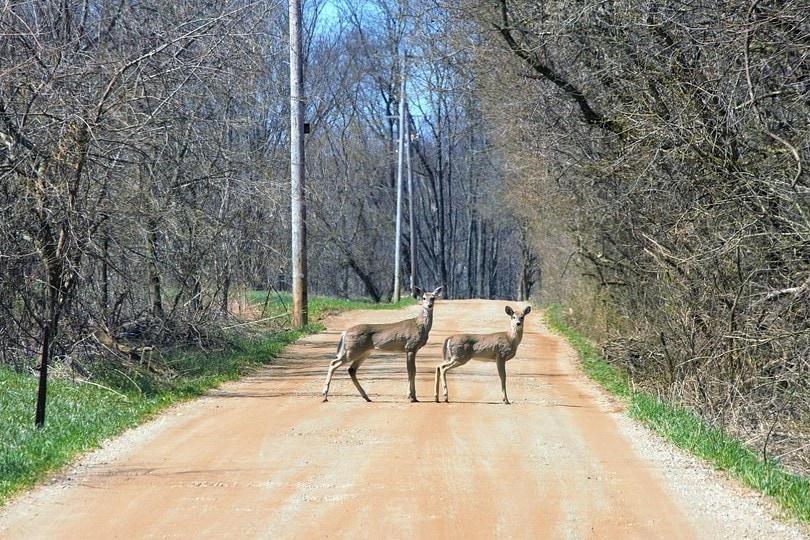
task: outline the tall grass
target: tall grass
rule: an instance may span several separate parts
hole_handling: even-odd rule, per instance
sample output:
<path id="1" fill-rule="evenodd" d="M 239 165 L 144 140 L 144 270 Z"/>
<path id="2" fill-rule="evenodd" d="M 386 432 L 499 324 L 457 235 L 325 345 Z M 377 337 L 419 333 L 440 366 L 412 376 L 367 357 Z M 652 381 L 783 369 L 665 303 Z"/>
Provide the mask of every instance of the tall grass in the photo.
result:
<path id="1" fill-rule="evenodd" d="M 551 327 L 566 338 L 578 354 L 583 369 L 587 375 L 598 382 L 611 393 L 625 400 L 628 405 L 628 414 L 661 435 L 672 443 L 738 479 L 748 486 L 771 498 L 790 516 L 810 524 L 810 480 L 784 470 L 777 462 L 763 460 L 743 443 L 720 430 L 709 425 L 693 413 L 643 392 L 633 389 L 627 376 L 600 357 L 591 343 L 584 337 L 565 323 L 562 309 L 558 305 L 545 310 L 546 319 Z"/>
<path id="2" fill-rule="evenodd" d="M 82 453 L 98 447 L 101 442 L 143 422 L 173 404 L 201 395 L 225 381 L 236 379 L 275 359 L 286 345 L 306 334 L 323 330 L 321 320 L 328 315 L 351 309 L 385 309 L 402 307 L 414 302 L 408 298 L 396 304 L 376 304 L 363 300 L 348 300 L 313 296 L 308 302 L 311 324 L 300 330 L 257 330 L 253 327 L 250 333 L 231 334 L 223 350 L 203 352 L 179 348 L 167 352 L 162 364 L 172 373 L 171 377 L 160 377 L 143 370 L 124 372 L 117 367 L 103 364 L 95 365 L 93 380 L 79 380 L 52 375 L 49 379 L 46 422 L 42 428 L 34 428 L 34 415 L 37 391 L 37 379 L 29 374 L 21 374 L 0 366 L 0 505 L 5 504 L 11 496 L 34 485 L 69 463 Z M 263 307 L 268 318 L 283 318 L 290 303 L 289 295 L 273 295 L 267 303 L 267 293 L 251 293 L 249 301 Z"/>

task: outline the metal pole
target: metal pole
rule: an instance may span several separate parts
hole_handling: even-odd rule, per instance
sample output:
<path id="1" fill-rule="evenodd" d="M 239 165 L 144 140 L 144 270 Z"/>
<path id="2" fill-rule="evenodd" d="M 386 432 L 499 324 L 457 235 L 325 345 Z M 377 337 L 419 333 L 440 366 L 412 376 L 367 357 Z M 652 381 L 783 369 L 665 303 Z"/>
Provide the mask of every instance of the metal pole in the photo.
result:
<path id="1" fill-rule="evenodd" d="M 401 74 L 399 104 L 399 137 L 398 166 L 397 185 L 395 253 L 394 288 L 392 302 L 396 303 L 400 300 L 401 280 L 400 258 L 401 240 L 402 198 L 404 158 L 405 120 L 405 54 L 401 54 Z"/>
<path id="2" fill-rule="evenodd" d="M 303 69 L 301 18 L 301 0 L 288 0 L 289 16 L 290 52 L 291 156 L 291 222 L 293 327 L 299 328 L 308 324 L 307 278 L 305 182 Z"/>

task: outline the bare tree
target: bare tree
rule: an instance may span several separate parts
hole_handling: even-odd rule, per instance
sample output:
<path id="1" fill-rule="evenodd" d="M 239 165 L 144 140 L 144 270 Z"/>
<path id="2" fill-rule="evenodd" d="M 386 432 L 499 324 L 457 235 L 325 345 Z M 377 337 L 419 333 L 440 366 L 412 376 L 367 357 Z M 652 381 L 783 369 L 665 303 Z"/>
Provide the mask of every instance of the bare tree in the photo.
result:
<path id="1" fill-rule="evenodd" d="M 255 95 L 259 75 L 264 60 L 253 45 L 265 37 L 270 6 L 263 3 L 199 5 L 193 2 L 133 5 L 102 1 L 71 6 L 57 2 L 22 2 L 6 5 L 0 13 L 0 46 L 4 59 L 0 89 L 0 166 L 4 215 L 1 237 L 5 271 L 0 286 L 11 293 L 2 300 L 0 340 L 9 352 L 3 363 L 15 364 L 38 353 L 43 370 L 51 357 L 69 358 L 94 342 L 85 338 L 94 332 L 154 340 L 195 335 L 185 330 L 206 319 L 201 314 L 221 308 L 214 297 L 223 298 L 234 277 L 229 254 L 235 249 L 221 240 L 232 232 L 255 197 L 256 171 L 250 169 L 252 103 L 232 97 L 236 80 L 248 86 L 246 96 Z"/>
<path id="2" fill-rule="evenodd" d="M 580 267 L 585 284 L 592 284 L 602 318 L 606 350 L 643 385 L 683 401 L 711 421 L 737 431 L 763 452 L 777 448 L 798 467 L 809 466 L 796 455 L 796 434 L 806 430 L 809 422 L 806 354 L 809 344 L 806 322 L 808 179 L 803 155 L 808 147 L 806 87 L 808 39 L 802 3 L 755 1 L 744 6 L 728 3 L 684 5 L 667 2 L 641 5 L 597 2 L 571 3 L 501 0 L 495 4 L 465 3 L 465 20 L 478 20 L 482 26 L 465 25 L 478 52 L 482 97 L 496 105 L 487 112 L 498 144 L 525 182 L 521 187 L 527 215 L 536 207 L 567 230 L 547 234 L 549 220 L 530 222 L 537 248 L 570 237 L 571 263 Z M 495 61 L 506 67 L 494 77 L 487 70 Z"/>

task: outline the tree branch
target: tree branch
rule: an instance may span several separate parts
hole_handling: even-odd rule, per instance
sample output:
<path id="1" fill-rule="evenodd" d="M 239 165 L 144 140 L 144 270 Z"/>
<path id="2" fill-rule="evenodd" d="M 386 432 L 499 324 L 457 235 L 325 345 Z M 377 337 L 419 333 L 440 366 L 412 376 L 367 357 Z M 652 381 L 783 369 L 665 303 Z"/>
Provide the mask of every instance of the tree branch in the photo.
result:
<path id="1" fill-rule="evenodd" d="M 594 109 L 581 90 L 543 63 L 536 55 L 519 44 L 512 34 L 506 0 L 497 0 L 500 8 L 501 23 L 493 24 L 514 54 L 523 60 L 537 73 L 561 89 L 565 94 L 576 102 L 587 124 L 596 126 L 606 131 L 622 136 L 625 134 L 618 124 L 611 120 L 605 118 Z"/>

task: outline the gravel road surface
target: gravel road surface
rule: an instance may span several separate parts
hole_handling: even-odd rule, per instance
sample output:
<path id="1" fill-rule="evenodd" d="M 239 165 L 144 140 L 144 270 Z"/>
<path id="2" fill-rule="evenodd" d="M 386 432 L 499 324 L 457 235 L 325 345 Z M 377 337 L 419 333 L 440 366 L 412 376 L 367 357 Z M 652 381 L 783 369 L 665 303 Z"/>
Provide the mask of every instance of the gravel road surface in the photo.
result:
<path id="1" fill-rule="evenodd" d="M 326 333 L 306 337 L 286 349 L 278 362 L 241 381 L 228 384 L 202 398 L 179 406 L 89 454 L 48 483 L 0 508 L 0 539 L 221 538 L 311 539 L 316 538 L 603 539 L 810 539 L 807 528 L 775 518 L 772 506 L 765 500 L 667 445 L 623 416 L 621 403 L 606 396 L 577 371 L 572 351 L 563 340 L 546 329 L 537 310 L 527 317 L 524 338 L 515 358 L 506 365 L 510 405 L 503 405 L 495 364 L 473 361 L 448 373 L 450 404 L 433 402 L 433 379 L 444 337 L 455 332 L 496 332 L 509 328 L 502 301 L 441 301 L 436 302 L 431 337 L 417 357 L 417 403 L 408 402 L 404 354 L 375 353 L 360 369 L 359 378 L 373 402 L 364 402 L 341 367 L 333 379 L 328 404 L 319 397 L 329 362 L 333 359 L 340 331 L 358 322 L 386 322 L 415 316 L 418 306 L 396 311 L 365 311 L 346 313 L 328 320 Z"/>

